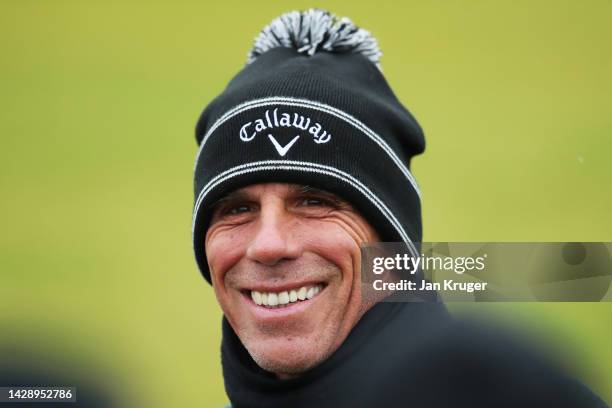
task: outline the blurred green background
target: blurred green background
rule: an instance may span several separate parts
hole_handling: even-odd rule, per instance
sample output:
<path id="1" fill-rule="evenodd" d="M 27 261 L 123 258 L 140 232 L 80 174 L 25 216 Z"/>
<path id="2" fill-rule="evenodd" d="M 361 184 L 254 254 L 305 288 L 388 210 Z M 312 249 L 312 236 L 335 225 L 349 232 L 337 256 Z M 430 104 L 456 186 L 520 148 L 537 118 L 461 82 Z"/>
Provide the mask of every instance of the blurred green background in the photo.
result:
<path id="1" fill-rule="evenodd" d="M 119 383 L 126 407 L 219 406 L 226 402 L 220 368 L 220 312 L 211 289 L 201 278 L 192 257 L 190 237 L 193 162 L 197 148 L 192 129 L 201 110 L 243 65 L 254 36 L 272 19 L 286 10 L 324 7 L 371 31 L 380 41 L 383 71 L 398 96 L 420 121 L 427 135 L 427 150 L 412 166 L 423 192 L 425 241 L 611 241 L 612 55 L 610 51 L 612 4 L 608 1 L 441 1 L 419 2 L 375 1 L 191 1 L 0 1 L 0 5 L 0 133 L 1 141 L 0 342 L 18 344 L 39 354 L 82 355 L 86 366 L 104 368 L 98 379 Z M 537 334 L 560 356 L 562 363 L 611 404 L 612 400 L 612 303 L 451 305 L 456 314 L 478 313 L 518 323 Z"/>

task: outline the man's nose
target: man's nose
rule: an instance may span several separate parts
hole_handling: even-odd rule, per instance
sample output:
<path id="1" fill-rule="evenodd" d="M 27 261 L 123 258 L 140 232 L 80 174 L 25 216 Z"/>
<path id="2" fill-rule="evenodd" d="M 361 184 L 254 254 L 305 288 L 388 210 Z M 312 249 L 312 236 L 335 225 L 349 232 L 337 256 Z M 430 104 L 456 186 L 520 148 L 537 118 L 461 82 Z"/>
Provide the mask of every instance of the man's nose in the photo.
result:
<path id="1" fill-rule="evenodd" d="M 260 211 L 260 215 L 257 221 L 256 231 L 247 249 L 246 255 L 248 259 L 270 266 L 274 265 L 285 259 L 295 259 L 299 257 L 301 251 L 299 243 L 294 238 L 294 232 L 291 226 L 291 215 L 286 212 L 281 206 L 264 206 Z"/>

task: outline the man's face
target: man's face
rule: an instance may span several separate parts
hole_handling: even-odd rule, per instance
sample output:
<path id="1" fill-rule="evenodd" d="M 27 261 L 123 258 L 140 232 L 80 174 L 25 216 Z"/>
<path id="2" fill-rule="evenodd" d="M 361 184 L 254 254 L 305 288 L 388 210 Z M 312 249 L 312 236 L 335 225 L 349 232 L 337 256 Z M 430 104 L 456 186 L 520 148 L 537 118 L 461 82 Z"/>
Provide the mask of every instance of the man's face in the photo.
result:
<path id="1" fill-rule="evenodd" d="M 359 319 L 372 304 L 362 301 L 360 277 L 360 243 L 379 241 L 374 230 L 349 204 L 330 193 L 293 184 L 269 183 L 249 186 L 231 193 L 215 205 L 211 225 L 206 234 L 205 247 L 215 293 L 222 309 L 233 329 L 258 365 L 284 379 L 298 374 L 322 362 L 338 348 Z"/>

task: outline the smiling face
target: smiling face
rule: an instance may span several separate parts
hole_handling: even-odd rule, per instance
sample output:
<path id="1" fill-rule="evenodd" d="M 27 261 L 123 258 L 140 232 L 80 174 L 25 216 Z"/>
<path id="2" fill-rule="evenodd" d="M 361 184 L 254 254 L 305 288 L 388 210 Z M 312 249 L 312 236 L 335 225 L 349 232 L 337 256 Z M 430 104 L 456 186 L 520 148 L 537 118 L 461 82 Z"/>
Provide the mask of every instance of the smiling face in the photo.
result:
<path id="1" fill-rule="evenodd" d="M 281 378 L 289 378 L 313 367 L 327 358 L 340 346 L 359 319 L 375 302 L 362 300 L 360 272 L 360 243 L 379 241 L 375 231 L 355 210 L 351 205 L 331 193 L 298 185 L 278 183 L 268 183 L 249 186 L 229 194 L 215 205 L 210 226 L 206 233 L 205 247 L 215 294 L 228 321 L 257 364 L 264 369 L 275 373 Z"/>

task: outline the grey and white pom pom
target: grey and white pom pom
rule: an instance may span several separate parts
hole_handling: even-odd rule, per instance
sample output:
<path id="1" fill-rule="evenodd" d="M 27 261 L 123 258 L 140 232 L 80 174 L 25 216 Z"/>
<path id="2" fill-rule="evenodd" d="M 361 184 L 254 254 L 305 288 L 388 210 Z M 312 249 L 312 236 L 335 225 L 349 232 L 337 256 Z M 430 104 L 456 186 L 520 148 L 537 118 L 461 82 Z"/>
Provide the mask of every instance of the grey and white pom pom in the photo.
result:
<path id="1" fill-rule="evenodd" d="M 377 40 L 367 31 L 354 25 L 351 20 L 345 17 L 339 18 L 327 11 L 319 9 L 311 9 L 303 12 L 292 11 L 278 17 L 265 27 L 255 39 L 254 44 L 248 55 L 247 65 L 251 63 L 268 50 L 279 47 L 295 48 L 298 52 L 312 55 L 319 51 L 343 53 L 356 53 L 364 55 L 380 69 L 380 58 L 382 54 L 378 46 Z"/>

